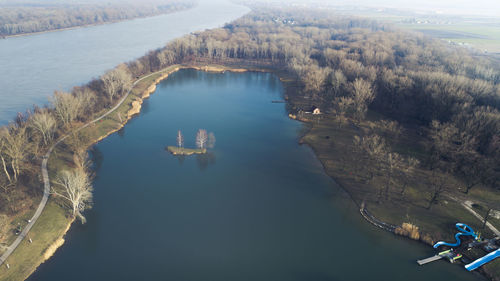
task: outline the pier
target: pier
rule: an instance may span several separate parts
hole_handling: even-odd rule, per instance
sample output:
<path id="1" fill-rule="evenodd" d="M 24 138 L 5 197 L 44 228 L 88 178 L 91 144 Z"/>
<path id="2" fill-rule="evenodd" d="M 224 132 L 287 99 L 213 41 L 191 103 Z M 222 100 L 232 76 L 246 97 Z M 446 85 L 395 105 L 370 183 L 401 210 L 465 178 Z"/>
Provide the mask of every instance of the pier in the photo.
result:
<path id="1" fill-rule="evenodd" d="M 462 256 L 462 254 L 456 252 L 452 249 L 449 250 L 441 252 L 434 256 L 427 258 L 419 260 L 417 260 L 418 265 L 422 265 L 439 260 L 444 258 L 448 259 L 451 263 L 454 263 L 456 260 L 461 258 Z"/>
<path id="2" fill-rule="evenodd" d="M 417 263 L 420 265 L 422 265 L 439 260 L 443 258 L 443 256 L 442 256 L 438 254 L 439 255 L 437 255 L 427 258 L 419 260 L 417 260 Z"/>

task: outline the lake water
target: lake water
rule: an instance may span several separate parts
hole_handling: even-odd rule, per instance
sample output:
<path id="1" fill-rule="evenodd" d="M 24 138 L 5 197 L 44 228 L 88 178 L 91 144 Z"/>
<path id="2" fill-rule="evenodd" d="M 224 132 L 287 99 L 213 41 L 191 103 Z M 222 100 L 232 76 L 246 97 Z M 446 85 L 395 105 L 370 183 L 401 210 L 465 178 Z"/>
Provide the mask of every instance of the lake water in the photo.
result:
<path id="1" fill-rule="evenodd" d="M 85 225 L 75 224 L 68 233 L 66 243 L 30 277 L 30 281 L 91 280 L 257 281 L 285 281 L 370 280 L 393 281 L 451 280 L 455 281 L 478 280 L 477 276 L 458 266 L 441 261 L 421 267 L 416 264 L 416 259 L 432 255 L 434 251 L 429 247 L 379 230 L 362 219 L 357 209 L 338 186 L 325 174 L 310 148 L 298 145 L 297 136 L 303 124 L 288 118 L 283 104 L 274 104 L 270 101 L 282 98 L 283 88 L 277 76 L 264 73 L 234 73 L 212 74 L 190 70 L 181 70 L 159 84 L 155 93 L 145 102 L 141 114 L 129 122 L 123 130 L 110 136 L 95 146 L 93 154 L 96 172 L 94 208 L 86 213 L 88 221 Z M 186 148 L 194 146 L 195 133 L 200 127 L 214 133 L 217 139 L 215 148 L 206 156 L 175 157 L 164 150 L 166 145 L 175 145 L 177 130 L 184 132 Z"/>
<path id="2" fill-rule="evenodd" d="M 34 104 L 42 105 L 47 103 L 54 90 L 69 90 L 74 86 L 83 84 L 121 63 L 141 56 L 149 50 L 161 47 L 170 40 L 192 32 L 217 27 L 237 18 L 248 12 L 248 8 L 233 4 L 228 1 L 220 0 L 216 1 L 201 1 L 199 5 L 192 9 L 176 13 L 110 24 L 18 37 L 8 38 L 0 41 L 0 126 L 13 119 L 18 112 L 23 112 Z"/>

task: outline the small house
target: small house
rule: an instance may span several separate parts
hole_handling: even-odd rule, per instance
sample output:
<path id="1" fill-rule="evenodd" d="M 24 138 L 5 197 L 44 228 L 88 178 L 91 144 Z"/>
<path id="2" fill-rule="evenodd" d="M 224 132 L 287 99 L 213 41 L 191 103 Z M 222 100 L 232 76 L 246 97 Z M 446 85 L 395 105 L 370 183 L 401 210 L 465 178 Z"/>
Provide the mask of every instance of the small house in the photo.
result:
<path id="1" fill-rule="evenodd" d="M 319 108 L 315 106 L 312 106 L 312 107 L 310 111 L 313 115 L 317 115 L 322 113 L 321 112 Z"/>

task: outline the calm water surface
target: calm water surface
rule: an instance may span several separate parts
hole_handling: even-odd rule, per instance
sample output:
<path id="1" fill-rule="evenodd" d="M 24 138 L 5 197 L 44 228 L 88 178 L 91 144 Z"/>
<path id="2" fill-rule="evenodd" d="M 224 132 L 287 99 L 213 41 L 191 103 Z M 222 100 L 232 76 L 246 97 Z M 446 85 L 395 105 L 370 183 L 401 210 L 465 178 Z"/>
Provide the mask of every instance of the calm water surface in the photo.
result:
<path id="1" fill-rule="evenodd" d="M 195 8 L 181 12 L 153 17 L 116 23 L 34 35 L 8 38 L 0 41 L 0 126 L 13 119 L 17 112 L 23 112 L 34 104 L 46 104 L 54 90 L 69 90 L 74 86 L 83 84 L 121 63 L 141 56 L 150 50 L 162 47 L 166 42 L 191 32 L 217 27 L 237 18 L 248 12 L 248 8 L 230 3 L 224 0 L 212 1 L 205 0 L 200 2 Z"/>
<path id="2" fill-rule="evenodd" d="M 414 260 L 433 254 L 429 247 L 382 232 L 363 221 L 357 210 L 333 181 L 322 172 L 321 166 L 309 148 L 297 145 L 297 135 L 302 127 L 300 123 L 287 118 L 283 104 L 272 104 L 271 100 L 280 99 L 283 89 L 275 75 L 260 73 L 226 74 L 211 74 L 183 69 L 161 83 L 152 97 L 146 101 L 140 116 L 131 120 L 121 132 L 112 135 L 97 145 L 93 153 L 96 162 L 95 207 L 87 213 L 88 223 L 84 225 L 75 224 L 67 235 L 67 243 L 28 280 L 34 281 L 85 280 L 259 281 L 393 280 L 398 281 L 446 280 L 461 281 L 479 279 L 460 267 L 442 261 L 419 268 Z M 175 145 L 177 129 L 183 130 L 187 147 L 194 146 L 194 136 L 199 127 L 214 132 L 217 139 L 216 147 L 207 156 L 176 158 L 164 150 L 165 145 Z"/>

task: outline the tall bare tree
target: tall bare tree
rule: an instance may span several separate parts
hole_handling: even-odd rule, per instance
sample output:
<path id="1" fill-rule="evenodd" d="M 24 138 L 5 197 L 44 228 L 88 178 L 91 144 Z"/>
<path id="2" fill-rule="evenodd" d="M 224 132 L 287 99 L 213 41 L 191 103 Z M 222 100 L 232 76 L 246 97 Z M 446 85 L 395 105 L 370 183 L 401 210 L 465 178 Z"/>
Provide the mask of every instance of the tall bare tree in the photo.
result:
<path id="1" fill-rule="evenodd" d="M 65 199 L 69 205 L 70 210 L 73 216 L 79 219 L 83 223 L 87 222 L 82 213 L 83 211 L 91 207 L 92 199 L 92 189 L 91 178 L 85 169 L 76 169 L 70 171 L 66 170 L 59 172 L 53 182 L 54 186 L 52 188 L 51 193 Z"/>
<path id="2" fill-rule="evenodd" d="M 178 147 L 183 147 L 184 145 L 184 138 L 181 131 L 179 130 L 178 129 L 177 140 Z"/>
<path id="3" fill-rule="evenodd" d="M 65 139 L 64 143 L 69 149 L 73 154 L 73 160 L 76 166 L 81 168 L 85 168 L 88 161 L 87 162 L 88 157 L 87 148 L 90 142 L 89 136 L 82 131 L 77 132 L 73 132 L 69 137 Z"/>
<path id="4" fill-rule="evenodd" d="M 130 89 L 132 79 L 126 67 L 122 65 L 104 74 L 101 78 L 104 85 L 105 92 L 108 97 L 110 102 L 112 103 L 115 97 L 121 95 Z"/>
<path id="5" fill-rule="evenodd" d="M 52 99 L 52 103 L 54 107 L 55 113 L 57 117 L 65 126 L 69 126 L 69 124 L 75 120 L 80 113 L 82 108 L 79 99 L 73 95 L 69 93 L 64 92 L 56 91 Z"/>
<path id="6" fill-rule="evenodd" d="M 201 149 L 206 148 L 206 146 L 208 139 L 207 131 L 203 129 L 199 129 L 196 136 L 196 143 L 197 147 Z"/>
<path id="7" fill-rule="evenodd" d="M 367 111 L 368 107 L 375 98 L 375 93 L 371 83 L 361 78 L 357 78 L 352 84 L 352 96 L 354 100 L 354 103 L 356 107 L 356 116 L 359 121 L 364 118 Z"/>
<path id="8" fill-rule="evenodd" d="M 361 146 L 363 150 L 369 157 L 371 159 L 379 163 L 384 161 L 385 156 L 387 152 L 387 146 L 384 139 L 378 135 L 372 134 L 373 135 L 366 136 L 361 139 Z M 370 175 L 370 180 L 372 180 L 374 176 L 374 168 L 369 169 Z"/>
<path id="9" fill-rule="evenodd" d="M 47 110 L 42 110 L 44 111 L 37 112 L 32 115 L 30 121 L 30 126 L 42 136 L 43 141 L 45 145 L 49 144 L 52 140 L 55 132 L 57 128 L 57 124 L 56 120 L 52 114 Z"/>
<path id="10" fill-rule="evenodd" d="M 88 87 L 83 86 L 85 87 L 75 87 L 73 91 L 73 94 L 76 98 L 80 104 L 81 106 L 79 113 L 80 115 L 79 117 L 85 120 L 91 119 L 90 118 L 95 112 L 96 111 L 95 107 L 97 102 L 97 97 L 95 92 Z"/>
<path id="11" fill-rule="evenodd" d="M 431 192 L 430 197 L 428 203 L 427 209 L 431 209 L 432 205 L 437 203 L 443 191 L 445 191 L 447 184 L 448 179 L 439 171 L 435 170 L 434 169 L 430 178 L 429 177 Z"/>
<path id="12" fill-rule="evenodd" d="M 4 128 L 0 134 L 0 158 L 2 162 L 3 169 L 10 183 L 13 184 L 17 183 L 19 175 L 21 174 L 22 165 L 29 153 L 29 148 L 28 135 L 25 127 L 17 127 L 11 124 L 8 129 Z"/>

